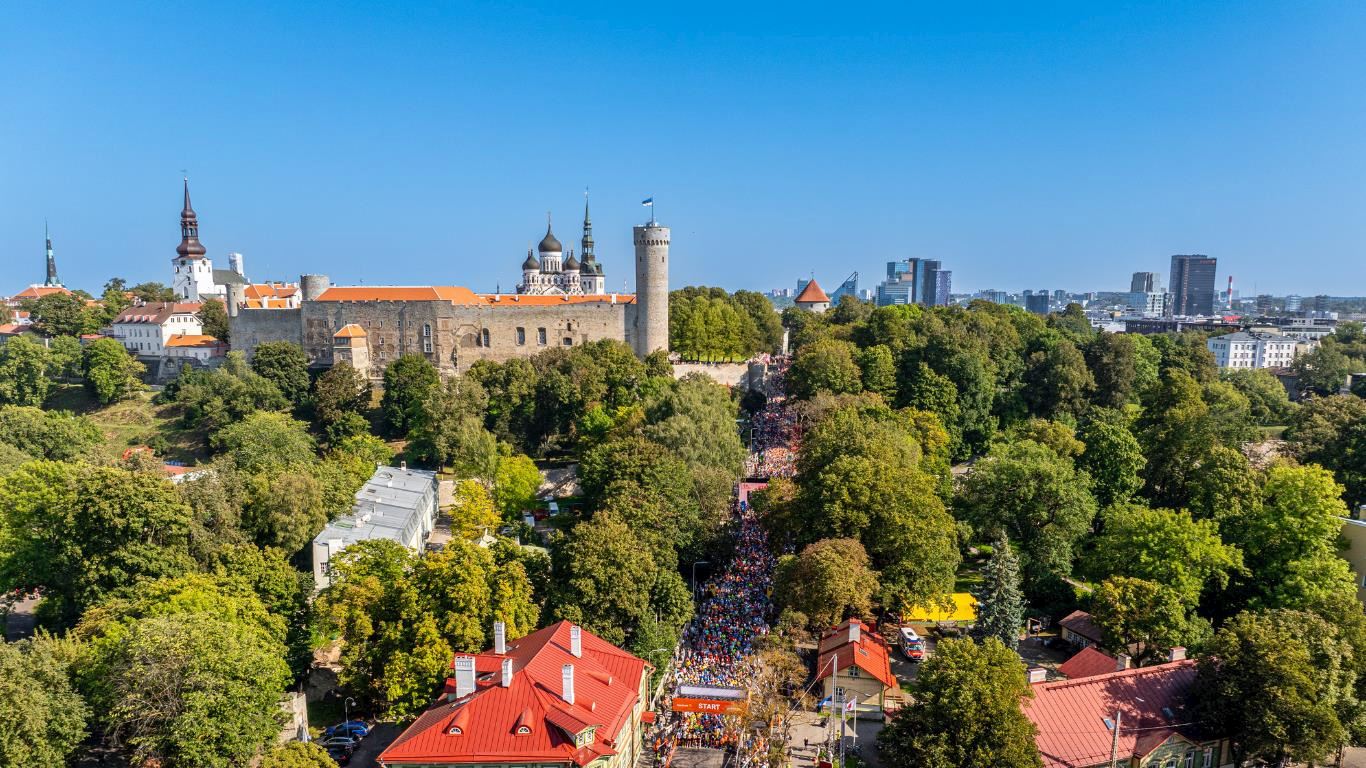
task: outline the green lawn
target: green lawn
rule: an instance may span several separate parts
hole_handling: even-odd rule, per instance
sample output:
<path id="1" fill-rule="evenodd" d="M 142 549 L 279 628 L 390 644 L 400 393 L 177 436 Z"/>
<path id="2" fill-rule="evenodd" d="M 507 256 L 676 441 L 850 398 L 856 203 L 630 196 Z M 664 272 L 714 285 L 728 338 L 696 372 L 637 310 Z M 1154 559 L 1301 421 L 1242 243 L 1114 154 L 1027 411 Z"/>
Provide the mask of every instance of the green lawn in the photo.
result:
<path id="1" fill-rule="evenodd" d="M 159 447 L 159 457 L 169 461 L 179 461 L 191 466 L 206 458 L 200 433 L 180 428 L 178 417 L 172 406 L 159 406 L 152 403 L 152 392 L 142 392 L 124 400 L 101 407 L 81 385 L 58 385 L 51 393 L 45 405 L 48 410 L 65 410 L 87 417 L 101 429 L 107 439 L 101 449 L 106 459 L 117 460 L 127 448 L 138 445 L 155 445 Z"/>

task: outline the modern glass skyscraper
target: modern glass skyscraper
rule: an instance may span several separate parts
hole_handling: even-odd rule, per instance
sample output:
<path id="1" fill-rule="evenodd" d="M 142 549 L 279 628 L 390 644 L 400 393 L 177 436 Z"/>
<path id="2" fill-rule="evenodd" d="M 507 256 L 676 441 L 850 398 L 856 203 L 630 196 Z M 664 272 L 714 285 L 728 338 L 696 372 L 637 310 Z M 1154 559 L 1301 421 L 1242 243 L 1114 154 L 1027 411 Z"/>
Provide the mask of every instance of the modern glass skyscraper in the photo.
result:
<path id="1" fill-rule="evenodd" d="M 1171 260 L 1170 280 L 1172 299 L 1168 306 L 1168 313 L 1177 316 L 1213 315 L 1215 303 L 1215 283 L 1217 259 L 1203 255 L 1172 255 Z"/>

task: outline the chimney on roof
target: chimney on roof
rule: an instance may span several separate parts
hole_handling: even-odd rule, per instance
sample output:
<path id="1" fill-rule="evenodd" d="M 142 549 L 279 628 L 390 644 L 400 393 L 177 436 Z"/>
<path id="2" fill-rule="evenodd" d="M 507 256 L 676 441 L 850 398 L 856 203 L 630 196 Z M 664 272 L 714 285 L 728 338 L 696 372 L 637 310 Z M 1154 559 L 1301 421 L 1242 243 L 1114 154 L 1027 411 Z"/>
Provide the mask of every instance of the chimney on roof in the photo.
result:
<path id="1" fill-rule="evenodd" d="M 575 703 L 574 688 L 574 668 L 572 664 L 565 664 L 562 668 L 562 697 L 564 701 L 571 705 Z"/>
<path id="2" fill-rule="evenodd" d="M 582 657 L 581 628 L 577 625 L 571 625 L 570 630 L 570 652 L 575 657 Z"/>
<path id="3" fill-rule="evenodd" d="M 469 695 L 475 691 L 475 659 L 471 656 L 457 656 L 454 661 L 456 688 L 455 697 L 459 699 Z"/>
<path id="4" fill-rule="evenodd" d="M 400 465 L 400 469 L 406 471 L 407 467 L 406 464 L 406 460 L 402 460 Z"/>
<path id="5" fill-rule="evenodd" d="M 1044 667 L 1030 667 L 1027 671 L 1028 683 L 1040 683 L 1046 681 L 1047 671 Z"/>
<path id="6" fill-rule="evenodd" d="M 848 639 L 850 643 L 859 643 L 861 639 L 861 628 L 858 622 L 851 619 L 849 625 Z"/>
<path id="7" fill-rule="evenodd" d="M 505 688 L 510 687 L 513 673 L 513 661 L 509 658 L 504 658 L 501 663 L 501 686 Z"/>
<path id="8" fill-rule="evenodd" d="M 501 655 L 506 654 L 506 630 L 505 623 L 501 621 L 495 621 L 493 626 L 494 634 L 494 653 Z"/>
<path id="9" fill-rule="evenodd" d="M 1129 669 L 1131 666 L 1132 661 L 1130 656 L 1126 654 L 1118 654 L 1116 662 L 1116 671 L 1123 671 Z"/>
<path id="10" fill-rule="evenodd" d="M 1168 658 L 1169 662 L 1174 662 L 1184 660 L 1186 657 L 1186 648 L 1184 647 L 1178 646 L 1173 648 L 1169 651 Z"/>

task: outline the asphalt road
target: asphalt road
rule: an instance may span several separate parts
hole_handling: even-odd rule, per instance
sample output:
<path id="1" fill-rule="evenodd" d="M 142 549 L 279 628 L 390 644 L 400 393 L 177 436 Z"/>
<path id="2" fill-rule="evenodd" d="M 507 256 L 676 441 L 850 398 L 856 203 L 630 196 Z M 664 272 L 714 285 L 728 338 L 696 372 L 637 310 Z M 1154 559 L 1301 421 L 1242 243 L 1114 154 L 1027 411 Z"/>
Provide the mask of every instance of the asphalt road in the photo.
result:
<path id="1" fill-rule="evenodd" d="M 378 765 L 377 758 L 381 752 L 391 744 L 401 733 L 403 729 L 399 725 L 387 723 L 380 723 L 375 726 L 361 743 L 353 755 L 347 768 L 374 768 Z"/>

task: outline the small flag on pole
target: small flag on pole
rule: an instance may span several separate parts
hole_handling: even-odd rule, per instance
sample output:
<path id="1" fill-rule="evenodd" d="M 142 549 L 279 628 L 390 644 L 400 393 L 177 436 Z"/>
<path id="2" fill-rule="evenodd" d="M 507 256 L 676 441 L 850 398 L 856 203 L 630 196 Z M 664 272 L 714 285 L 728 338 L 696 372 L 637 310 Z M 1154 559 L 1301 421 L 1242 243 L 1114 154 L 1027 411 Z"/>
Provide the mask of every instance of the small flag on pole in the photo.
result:
<path id="1" fill-rule="evenodd" d="M 653 197 L 649 197 L 642 201 L 642 206 L 653 207 L 654 203 Z"/>
<path id="2" fill-rule="evenodd" d="M 844 712 L 849 713 L 856 711 L 856 697 L 852 697 L 844 704 Z"/>

